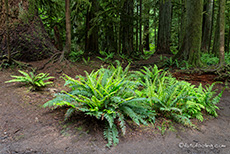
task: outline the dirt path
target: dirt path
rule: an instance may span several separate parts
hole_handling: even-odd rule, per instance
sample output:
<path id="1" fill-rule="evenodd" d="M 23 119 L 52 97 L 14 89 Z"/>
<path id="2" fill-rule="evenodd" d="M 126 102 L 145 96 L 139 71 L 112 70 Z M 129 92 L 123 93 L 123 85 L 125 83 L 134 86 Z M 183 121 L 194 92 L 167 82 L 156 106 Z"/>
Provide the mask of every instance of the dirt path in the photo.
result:
<path id="1" fill-rule="evenodd" d="M 167 132 L 164 136 L 159 135 L 149 136 L 143 136 L 131 138 L 126 138 L 122 137 L 118 146 L 108 149 L 104 147 L 105 143 L 102 134 L 93 129 L 89 131 L 81 127 L 80 123 L 70 124 L 66 123 L 62 123 L 63 119 L 63 114 L 59 111 L 51 111 L 41 107 L 43 103 L 52 98 L 49 92 L 32 93 L 27 91 L 26 87 L 20 87 L 13 84 L 5 84 L 4 82 L 8 80 L 11 72 L 5 71 L 0 73 L 0 154 L 34 154 L 32 153 L 41 154 L 92 154 L 96 153 L 105 154 L 109 153 L 114 154 L 162 154 L 217 154 L 230 154 L 230 92 L 226 90 L 220 104 L 219 117 L 214 119 L 209 119 L 199 125 L 199 130 L 195 130 L 182 127 L 178 125 L 175 127 L 176 131 Z"/>

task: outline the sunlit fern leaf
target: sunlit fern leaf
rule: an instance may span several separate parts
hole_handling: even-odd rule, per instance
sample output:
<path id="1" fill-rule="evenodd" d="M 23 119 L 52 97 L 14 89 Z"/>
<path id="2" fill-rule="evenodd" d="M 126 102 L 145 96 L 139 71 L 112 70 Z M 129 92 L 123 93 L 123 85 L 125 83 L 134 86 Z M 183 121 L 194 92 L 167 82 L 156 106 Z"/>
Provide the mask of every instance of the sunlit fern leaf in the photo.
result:
<path id="1" fill-rule="evenodd" d="M 121 129 L 123 135 L 127 134 L 126 133 L 126 127 L 125 123 L 126 125 L 124 115 L 121 113 L 119 112 L 117 113 L 118 117 L 118 124 Z"/>

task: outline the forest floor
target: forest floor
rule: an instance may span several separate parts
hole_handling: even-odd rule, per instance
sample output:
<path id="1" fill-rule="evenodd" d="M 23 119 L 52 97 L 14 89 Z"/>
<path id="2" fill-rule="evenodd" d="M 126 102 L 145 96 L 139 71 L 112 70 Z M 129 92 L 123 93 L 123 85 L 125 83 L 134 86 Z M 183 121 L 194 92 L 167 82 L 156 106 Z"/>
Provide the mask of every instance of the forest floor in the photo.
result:
<path id="1" fill-rule="evenodd" d="M 52 110 L 41 108 L 44 103 L 53 98 L 54 93 L 66 89 L 63 85 L 64 81 L 58 77 L 65 73 L 73 77 L 77 74 L 84 75 L 84 71 L 91 71 L 101 66 L 101 62 L 95 61 L 87 66 L 83 63 L 79 63 L 75 65 L 48 65 L 42 72 L 48 72 L 55 76 L 54 85 L 46 88 L 42 91 L 36 92 L 30 92 L 28 88 L 18 83 L 5 84 L 4 82 L 10 79 L 10 75 L 15 74 L 19 75 L 16 69 L 9 69 L 0 71 L 0 154 L 90 154 L 188 154 L 230 154 L 230 90 L 226 89 L 218 105 L 220 109 L 218 112 L 219 115 L 216 119 L 206 115 L 203 123 L 194 121 L 198 127 L 198 129 L 187 128 L 179 124 L 172 123 L 167 120 L 168 125 L 164 125 L 163 119 L 158 119 L 155 126 L 163 126 L 162 129 L 150 125 L 138 127 L 128 122 L 128 130 L 126 136 L 121 136 L 119 144 L 115 147 L 109 149 L 105 147 L 106 142 L 103 137 L 103 130 L 97 122 L 81 115 L 73 118 L 68 121 L 64 122 L 64 114 L 65 108 Z M 214 76 L 210 75 L 187 75 L 179 73 L 173 73 L 179 79 L 187 80 L 197 85 L 201 82 L 204 84 L 213 82 Z M 31 63 L 35 67 L 39 67 L 44 61 Z M 220 90 L 224 87 L 220 84 L 215 87 Z M 167 129 L 164 133 L 163 127 Z"/>

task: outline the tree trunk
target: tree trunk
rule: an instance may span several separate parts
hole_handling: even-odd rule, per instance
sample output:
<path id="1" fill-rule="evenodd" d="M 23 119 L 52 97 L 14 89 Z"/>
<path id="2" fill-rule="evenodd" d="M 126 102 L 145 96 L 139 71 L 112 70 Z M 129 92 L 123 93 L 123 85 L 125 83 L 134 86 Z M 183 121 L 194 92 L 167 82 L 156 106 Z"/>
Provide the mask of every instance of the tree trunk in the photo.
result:
<path id="1" fill-rule="evenodd" d="M 139 28 L 138 24 L 139 26 L 139 21 L 137 17 L 136 21 L 136 53 L 138 51 L 139 47 L 139 39 L 138 38 L 139 30 L 138 26 Z M 138 16 L 139 12 L 138 14 L 139 10 L 138 2 L 136 8 L 137 12 L 137 16 Z"/>
<path id="2" fill-rule="evenodd" d="M 139 36 L 139 40 L 140 44 L 139 47 L 139 51 L 141 54 L 145 54 L 143 52 L 143 48 L 142 35 L 142 0 L 140 0 L 140 12 L 139 19 L 140 17 L 139 29 L 139 33 L 140 31 Z"/>
<path id="3" fill-rule="evenodd" d="M 92 4 L 91 8 L 89 7 L 88 11 L 87 9 L 86 23 L 86 27 L 85 50 L 87 55 L 94 53 L 94 54 L 99 52 L 98 41 L 98 26 L 94 26 L 95 23 L 92 22 L 92 20 L 96 15 L 96 14 L 98 11 L 98 1 L 96 0 L 90 0 L 90 1 Z"/>
<path id="4" fill-rule="evenodd" d="M 219 2 L 219 6 L 217 18 L 215 34 L 214 40 L 212 53 L 216 56 L 218 56 L 220 59 L 220 64 L 221 66 L 224 62 L 224 47 L 225 27 L 225 0 L 220 0 Z"/>
<path id="5" fill-rule="evenodd" d="M 225 48 L 226 46 L 225 50 L 226 48 L 225 52 L 229 53 L 230 51 L 230 26 L 229 24 L 227 31 L 226 29 L 227 32 L 225 33 L 227 33 L 225 43 Z M 230 8 L 228 8 L 228 13 L 229 11 L 228 16 L 228 20 L 226 22 L 230 24 L 230 11 L 229 10 Z"/>
<path id="6" fill-rule="evenodd" d="M 195 0 L 197 1 L 191 0 L 187 0 L 186 4 L 187 12 L 187 36 L 186 47 L 188 54 L 188 62 L 193 66 L 198 67 L 201 65 L 200 58 L 201 39 L 202 35 L 202 20 L 203 4 L 203 0 Z"/>
<path id="7" fill-rule="evenodd" d="M 65 0 L 65 8 L 66 24 L 66 41 L 65 50 L 65 54 L 70 54 L 71 50 L 71 15 L 70 4 L 70 0 Z"/>
<path id="8" fill-rule="evenodd" d="M 212 0 L 212 13 L 211 26 L 210 38 L 209 41 L 208 52 L 211 53 L 211 49 L 210 51 L 213 36 L 213 28 L 214 30 L 213 26 L 214 28 L 214 23 L 215 9 L 215 2 L 216 1 Z"/>
<path id="9" fill-rule="evenodd" d="M 212 6 L 213 0 L 205 0 L 204 8 L 203 21 L 203 25 L 202 32 L 203 30 L 202 37 L 202 41 L 201 50 L 205 52 L 209 52 L 208 51 L 210 44 L 209 45 L 210 41 L 211 37 L 210 37 L 211 32 L 212 16 L 212 12 L 213 8 L 212 10 L 213 4 Z"/>
<path id="10" fill-rule="evenodd" d="M 230 27 L 229 25 L 228 32 L 228 33 L 226 41 L 226 52 L 230 53 Z"/>
<path id="11" fill-rule="evenodd" d="M 170 45 L 171 34 L 171 30 L 172 12 L 172 5 L 171 0 L 162 0 L 160 1 L 159 18 L 158 36 L 157 45 L 157 53 L 164 54 L 171 54 Z"/>
<path id="12" fill-rule="evenodd" d="M 37 14 L 37 10 L 35 4 L 35 0 L 23 0 L 25 1 L 17 0 L 8 0 L 9 10 L 8 17 L 9 15 L 9 37 L 10 35 L 9 42 L 9 46 L 11 53 L 12 58 L 23 61 L 35 61 L 50 57 L 55 51 L 55 47 L 51 42 L 48 35 L 44 29 L 43 24 L 41 20 Z M 7 9 L 5 6 L 5 1 L 1 0 L 0 11 L 1 16 L 0 17 L 0 51 L 3 51 L 0 56 L 7 53 L 7 31 L 5 21 L 6 23 L 6 15 Z"/>
<path id="13" fill-rule="evenodd" d="M 5 0 L 6 15 L 6 37 L 7 41 L 6 39 L 7 43 L 7 48 L 8 58 L 8 62 L 11 63 L 11 57 L 10 44 L 9 29 L 9 9 L 8 0 Z"/>
<path id="14" fill-rule="evenodd" d="M 122 53 L 127 55 L 131 55 L 134 52 L 133 47 L 133 8 L 134 10 L 133 0 L 127 0 L 124 2 L 123 9 L 121 15 L 121 19 L 122 39 Z"/>
<path id="15" fill-rule="evenodd" d="M 150 8 L 146 5 L 144 9 L 145 13 L 147 16 L 146 20 L 144 24 L 144 47 L 148 52 L 150 49 L 150 40 L 149 25 L 149 16 Z"/>
<path id="16" fill-rule="evenodd" d="M 179 58 L 181 58 L 185 60 L 188 60 L 188 63 L 193 66 L 198 67 L 201 65 L 200 56 L 201 41 L 202 33 L 202 18 L 203 4 L 203 0 L 199 0 L 193 1 L 195 0 L 187 0 L 186 3 L 186 28 L 186 32 L 183 39 L 183 44 L 182 42 L 181 48 L 178 53 L 174 56 L 174 59 Z"/>
<path id="17" fill-rule="evenodd" d="M 183 41 L 185 37 L 186 33 L 186 22 L 187 24 L 186 20 L 187 20 L 186 16 L 186 12 L 185 1 L 183 0 L 181 2 L 182 7 L 181 8 L 181 12 L 180 25 L 179 40 L 179 51 L 181 50 L 185 50 L 183 49 L 182 48 L 184 41 Z"/>
<path id="18" fill-rule="evenodd" d="M 158 30 L 157 26 L 157 22 L 156 22 L 154 24 L 154 46 L 156 47 L 157 43 L 157 28 Z M 154 17 L 155 21 L 158 21 L 157 20 L 157 15 L 156 17 L 157 11 L 156 13 L 157 4 L 155 4 L 154 11 Z M 156 52 L 156 48 L 155 49 Z"/>
<path id="19" fill-rule="evenodd" d="M 219 63 L 221 68 L 224 64 L 225 58 L 225 47 L 224 49 L 225 45 L 225 0 L 220 0 L 219 3 L 219 19 L 220 23 L 219 21 L 220 27 L 219 25 L 220 29 L 220 41 L 219 45 L 220 43 L 219 50 Z"/>

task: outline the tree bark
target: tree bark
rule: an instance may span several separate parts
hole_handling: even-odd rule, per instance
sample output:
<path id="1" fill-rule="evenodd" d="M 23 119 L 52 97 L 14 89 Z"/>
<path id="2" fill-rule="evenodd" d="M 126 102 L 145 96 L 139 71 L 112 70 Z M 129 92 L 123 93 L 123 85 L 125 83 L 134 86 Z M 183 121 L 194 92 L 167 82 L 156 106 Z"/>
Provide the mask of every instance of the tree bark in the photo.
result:
<path id="1" fill-rule="evenodd" d="M 213 0 L 205 0 L 204 9 L 203 20 L 202 37 L 202 41 L 201 50 L 204 52 L 208 52 L 209 47 L 210 45 L 211 33 L 212 16 L 212 12 L 213 8 L 212 10 L 213 4 L 212 6 Z"/>
<path id="2" fill-rule="evenodd" d="M 185 50 L 183 49 L 182 48 L 184 41 L 183 41 L 185 37 L 186 31 L 186 22 L 187 24 L 186 20 L 187 20 L 186 16 L 186 12 L 185 1 L 183 0 L 181 2 L 182 7 L 181 8 L 181 15 L 180 22 L 180 26 L 179 30 L 180 28 L 179 35 L 179 51 L 181 50 Z"/>
<path id="3" fill-rule="evenodd" d="M 86 27 L 85 50 L 87 55 L 89 55 L 93 53 L 96 54 L 99 52 L 98 39 L 98 26 L 95 26 L 93 25 L 97 23 L 93 23 L 92 19 L 96 16 L 96 12 L 98 12 L 98 1 L 96 0 L 90 0 L 90 1 L 92 4 L 91 8 L 89 7 L 87 11 L 86 20 Z"/>
<path id="4" fill-rule="evenodd" d="M 220 43 L 219 50 L 219 63 L 221 68 L 224 64 L 225 58 L 225 0 L 220 0 L 219 3 L 220 3 L 219 6 L 219 16 L 220 20 L 219 18 L 220 23 L 219 21 L 220 27 L 219 25 L 220 29 L 220 41 L 219 45 Z"/>
<path id="5" fill-rule="evenodd" d="M 150 40 L 149 25 L 149 15 L 150 9 L 146 4 L 145 9 L 145 13 L 147 16 L 146 20 L 144 24 L 144 47 L 148 52 L 150 49 Z"/>
<path id="6" fill-rule="evenodd" d="M 202 33 L 202 20 L 203 4 L 203 0 L 195 0 L 197 1 L 191 0 L 187 0 L 186 4 L 187 14 L 187 28 L 186 47 L 188 55 L 188 62 L 193 66 L 198 67 L 201 65 L 200 56 L 201 41 Z"/>
<path id="7" fill-rule="evenodd" d="M 65 52 L 64 50 L 65 54 L 70 54 L 71 50 L 71 15 L 70 4 L 70 0 L 65 0 L 65 8 L 66 24 L 66 39 Z"/>
<path id="8" fill-rule="evenodd" d="M 139 51 L 141 54 L 145 54 L 143 52 L 143 48 L 142 35 L 142 0 L 140 0 L 140 13 L 139 17 L 140 21 L 139 26 L 139 40 L 140 44 L 139 47 Z"/>
<path id="9" fill-rule="evenodd" d="M 213 37 L 212 38 L 213 34 L 213 28 L 214 30 L 213 26 L 214 28 L 214 23 L 215 9 L 215 0 L 213 0 L 212 3 L 212 13 L 211 26 L 210 38 L 209 41 L 208 52 L 211 53 L 210 47 L 211 48 L 212 39 Z"/>
<path id="10" fill-rule="evenodd" d="M 172 5 L 171 0 L 162 0 L 160 1 L 159 18 L 158 36 L 157 45 L 157 53 L 164 54 L 171 54 L 170 45 L 171 33 L 171 29 L 172 11 Z"/>
<path id="11" fill-rule="evenodd" d="M 225 0 L 219 0 L 219 4 L 218 8 L 219 6 L 218 12 L 219 12 L 217 17 L 216 28 L 214 41 L 213 46 L 213 51 L 212 51 L 215 55 L 219 57 L 219 62 L 220 66 L 223 66 L 224 62 L 224 54 L 225 56 L 224 48 L 225 44 L 224 46 L 225 38 Z"/>
<path id="12" fill-rule="evenodd" d="M 185 8 L 186 6 L 186 32 L 183 38 L 183 42 L 179 51 L 174 57 L 173 59 L 181 58 L 188 61 L 189 64 L 195 67 L 199 67 L 201 64 L 200 58 L 200 54 L 202 35 L 202 18 L 203 4 L 203 0 L 195 0 L 197 1 L 191 0 L 187 0 L 186 3 Z"/>
<path id="13" fill-rule="evenodd" d="M 130 54 L 134 53 L 133 46 L 133 8 L 134 10 L 133 0 L 127 0 L 124 2 L 123 9 L 123 10 L 121 14 L 121 19 L 122 39 L 122 53 L 128 55 L 132 55 Z"/>
<path id="14" fill-rule="evenodd" d="M 9 29 L 9 9 L 8 0 L 5 0 L 6 15 L 6 35 L 7 39 L 6 37 L 7 41 L 6 39 L 7 44 L 6 42 L 7 46 L 8 59 L 8 63 L 11 63 L 11 57 L 10 44 Z"/>

